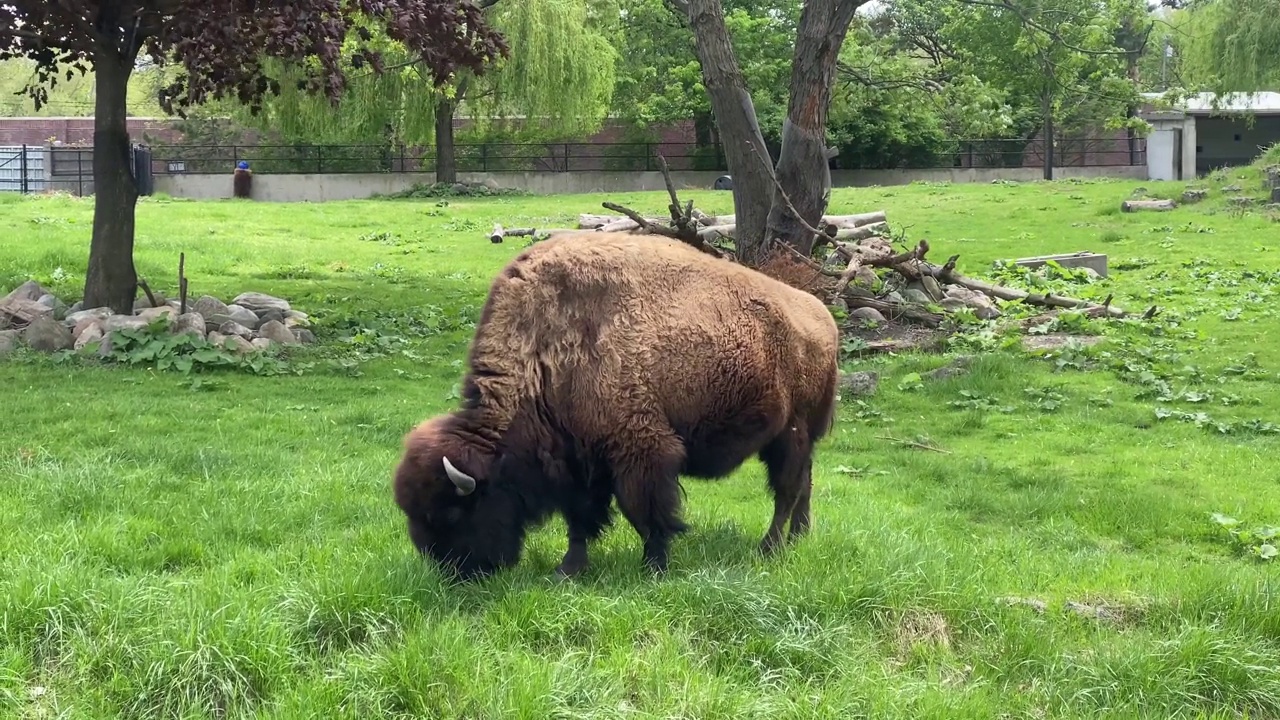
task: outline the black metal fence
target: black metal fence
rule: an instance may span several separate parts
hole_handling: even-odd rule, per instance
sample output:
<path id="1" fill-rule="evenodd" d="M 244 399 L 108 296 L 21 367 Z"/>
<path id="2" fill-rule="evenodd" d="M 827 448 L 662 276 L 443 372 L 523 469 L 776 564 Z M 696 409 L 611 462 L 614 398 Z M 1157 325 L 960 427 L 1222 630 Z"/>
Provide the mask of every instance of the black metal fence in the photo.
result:
<path id="1" fill-rule="evenodd" d="M 142 195 L 152 194 L 154 175 L 199 174 L 231 174 L 239 162 L 246 162 L 255 174 L 434 173 L 438 162 L 433 149 L 359 145 L 137 145 L 132 150 L 132 171 Z M 672 143 L 460 143 L 454 148 L 458 172 L 538 172 L 545 173 L 658 171 L 660 155 L 674 171 L 728 171 L 721 146 Z M 1041 168 L 1045 149 L 1040 140 L 987 139 L 954 141 L 925 151 L 901 152 L 893 150 L 845 148 L 830 162 L 832 170 L 886 169 Z M 93 192 L 93 147 L 61 147 L 17 146 L 0 149 L 0 191 L 38 192 L 44 190 L 60 190 L 85 195 Z M 1063 138 L 1054 143 L 1054 167 L 1117 167 L 1146 165 L 1146 142 L 1121 136 L 1108 138 Z"/>
<path id="2" fill-rule="evenodd" d="M 439 162 L 433 149 L 402 146 L 352 145 L 158 145 L 153 148 L 153 169 L 154 174 L 229 173 L 243 160 L 255 174 L 434 173 Z M 458 143 L 453 151 L 458 172 L 529 172 L 658 171 L 660 154 L 673 171 L 727 171 L 724 150 L 718 145 L 654 143 Z M 831 161 L 832 169 L 913 169 L 1041 167 L 1045 150 L 1040 140 L 1005 139 L 957 140 L 923 152 L 883 157 L 847 149 Z M 1056 167 L 1145 165 L 1146 149 L 1143 139 L 1103 138 L 1059 139 L 1054 148 Z"/>

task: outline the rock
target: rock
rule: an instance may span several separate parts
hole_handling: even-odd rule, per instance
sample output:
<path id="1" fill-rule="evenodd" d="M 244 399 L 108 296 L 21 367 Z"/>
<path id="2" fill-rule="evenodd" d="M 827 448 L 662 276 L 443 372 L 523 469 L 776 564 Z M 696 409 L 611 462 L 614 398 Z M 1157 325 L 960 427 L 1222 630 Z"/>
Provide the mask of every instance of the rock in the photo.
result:
<path id="1" fill-rule="evenodd" d="M 905 301 L 909 303 L 926 304 L 932 302 L 931 298 L 921 290 L 912 288 L 904 289 L 901 294 Z"/>
<path id="2" fill-rule="evenodd" d="M 303 328 L 292 330 L 299 343 L 304 344 L 314 344 L 316 341 L 313 331 Z"/>
<path id="3" fill-rule="evenodd" d="M 19 300 L 38 301 L 42 296 L 51 294 L 37 282 L 32 279 L 23 283 L 13 290 L 8 293 L 0 302 L 3 303 L 12 300 Z"/>
<path id="4" fill-rule="evenodd" d="M 222 348 L 225 340 L 226 336 L 216 331 L 212 331 L 207 334 L 206 338 L 209 343 L 219 348 Z"/>
<path id="5" fill-rule="evenodd" d="M 233 305 L 239 305 L 260 315 L 267 310 L 276 310 L 283 313 L 291 309 L 289 304 L 286 300 L 265 294 L 252 292 L 246 292 L 235 297 L 232 302 Z"/>
<path id="6" fill-rule="evenodd" d="M 900 304 L 906 302 L 902 294 L 896 291 L 888 292 L 884 297 L 885 301 Z"/>
<path id="7" fill-rule="evenodd" d="M 108 307 L 98 307 L 93 309 L 71 311 L 66 317 L 64 322 L 74 327 L 79 325 L 82 321 L 89 320 L 104 320 L 115 313 Z"/>
<path id="8" fill-rule="evenodd" d="M 277 321 L 270 321 L 263 324 L 258 330 L 258 336 L 269 339 L 281 344 L 290 345 L 300 344 L 298 338 L 294 336 L 293 332 L 282 323 Z"/>
<path id="9" fill-rule="evenodd" d="M 1093 279 L 1100 279 L 1102 275 L 1092 268 L 1086 267 L 1081 267 L 1077 269 L 1082 272 L 1086 277 Z"/>
<path id="10" fill-rule="evenodd" d="M 15 350 L 18 346 L 20 332 L 16 330 L 0 330 L 0 356 L 8 354 Z"/>
<path id="11" fill-rule="evenodd" d="M 66 304 L 52 294 L 46 294 L 38 298 L 36 302 L 51 309 L 53 316 L 56 320 L 61 320 L 65 318 L 68 312 Z"/>
<path id="12" fill-rule="evenodd" d="M 877 372 L 862 371 L 862 372 L 841 373 L 839 385 L 840 389 L 852 395 L 858 396 L 873 395 L 878 387 L 878 376 Z"/>
<path id="13" fill-rule="evenodd" d="M 309 317 L 306 313 L 295 310 L 290 310 L 284 313 L 285 323 L 288 327 L 301 326 L 306 327 L 310 325 Z"/>
<path id="14" fill-rule="evenodd" d="M 235 335 L 231 335 L 225 337 L 225 344 L 229 345 L 231 350 L 239 354 L 243 354 L 253 351 L 254 347 L 248 339 Z"/>
<path id="15" fill-rule="evenodd" d="M 1222 186 L 1221 191 L 1225 193 L 1234 192 L 1239 192 L 1243 189 L 1240 185 L 1234 184 Z"/>
<path id="16" fill-rule="evenodd" d="M 849 310 L 846 300 L 842 297 L 836 297 L 829 307 L 834 313 L 843 313 L 847 314 Z M 293 328 L 296 334 L 299 328 Z M 288 326 L 289 320 L 286 318 L 286 325 Z"/>
<path id="17" fill-rule="evenodd" d="M 262 323 L 265 323 L 273 321 L 283 324 L 285 319 L 283 313 L 274 309 L 268 309 L 261 313 L 259 317 Z"/>
<path id="18" fill-rule="evenodd" d="M 102 325 L 105 318 L 91 317 L 85 317 L 75 324 L 72 332 L 73 338 L 78 340 L 82 333 L 86 331 L 88 328 L 96 325 L 100 333 L 102 330 Z"/>
<path id="19" fill-rule="evenodd" d="M 153 306 L 149 298 L 145 294 L 135 299 L 133 307 L 134 312 L 137 313 L 146 309 L 152 308 Z M 167 305 L 167 299 L 163 294 L 153 291 L 157 304 L 153 307 L 162 307 Z"/>
<path id="20" fill-rule="evenodd" d="M 105 334 L 109 336 L 112 332 L 119 330 L 145 329 L 149 323 L 149 320 L 141 316 L 129 315 L 111 315 L 103 320 L 102 324 L 102 328 Z"/>
<path id="21" fill-rule="evenodd" d="M 166 329 L 172 329 L 178 314 L 174 308 L 166 304 L 158 307 L 147 308 L 137 313 L 136 317 L 144 319 L 149 324 L 162 317 L 166 322 Z"/>
<path id="22" fill-rule="evenodd" d="M 231 305 L 226 313 L 217 313 L 210 315 L 201 314 L 206 320 L 208 330 L 213 331 L 226 322 L 233 322 L 248 328 L 251 330 L 258 327 L 261 323 L 257 315 L 248 309 L 235 305 Z"/>
<path id="23" fill-rule="evenodd" d="M 83 310 L 83 301 L 77 301 L 70 306 L 68 310 L 69 315 Z"/>
<path id="24" fill-rule="evenodd" d="M 206 321 L 199 313 L 189 312 L 177 316 L 176 320 L 171 330 L 176 335 L 188 334 L 203 338 L 206 332 Z"/>
<path id="25" fill-rule="evenodd" d="M 1182 195 L 1182 199 L 1183 203 L 1193 203 L 1198 202 L 1206 198 L 1208 194 L 1208 191 L 1204 189 L 1186 189 Z"/>
<path id="26" fill-rule="evenodd" d="M 924 292 L 935 302 L 942 300 L 945 295 L 938 281 L 934 278 L 926 275 L 921 278 L 921 282 Z"/>
<path id="27" fill-rule="evenodd" d="M 268 338 L 259 337 L 250 341 L 253 348 L 263 351 L 269 350 L 277 344 Z"/>
<path id="28" fill-rule="evenodd" d="M 247 327 L 253 328 L 257 328 L 261 323 L 260 319 L 256 312 L 243 306 L 235 304 L 228 306 L 229 314 L 231 320 Z"/>
<path id="29" fill-rule="evenodd" d="M 939 304 L 948 312 L 956 312 L 963 308 L 968 307 L 967 303 L 962 299 L 952 296 L 947 296 L 941 300 Z"/>
<path id="30" fill-rule="evenodd" d="M 52 309 L 33 300 L 18 297 L 0 302 L 0 329 L 11 327 L 24 327 L 36 320 L 47 317 L 52 318 L 53 313 Z"/>
<path id="31" fill-rule="evenodd" d="M 102 326 L 102 321 L 98 320 L 90 320 L 85 327 L 75 334 L 73 348 L 78 351 L 81 350 L 90 343 L 98 341 L 103 341 L 105 337 Z"/>
<path id="32" fill-rule="evenodd" d="M 859 307 L 850 311 L 849 316 L 852 319 L 867 321 L 872 321 L 881 324 L 887 322 L 884 317 L 877 309 L 866 307 Z"/>
<path id="33" fill-rule="evenodd" d="M 60 322 L 50 316 L 36 319 L 27 326 L 22 336 L 26 344 L 36 350 L 48 353 L 69 349 L 73 346 L 73 340 L 70 330 Z"/>
<path id="34" fill-rule="evenodd" d="M 238 323 L 229 321 L 223 323 L 218 327 L 217 332 L 225 336 L 234 336 L 248 339 L 253 337 L 253 330 Z"/>
<path id="35" fill-rule="evenodd" d="M 864 266 L 858 268 L 853 279 L 853 284 L 869 289 L 873 289 L 879 284 L 879 278 L 873 269 L 869 267 Z"/>
<path id="36" fill-rule="evenodd" d="M 929 378 L 936 380 L 942 380 L 967 374 L 973 360 L 973 356 L 959 356 L 954 359 L 948 364 L 942 367 L 936 369 L 927 374 Z"/>
<path id="37" fill-rule="evenodd" d="M 191 310 L 196 313 L 207 319 L 211 319 L 216 315 L 229 315 L 229 310 L 226 304 L 214 297 L 208 295 L 204 295 L 197 299 Z"/>
<path id="38" fill-rule="evenodd" d="M 973 308 L 978 318 L 984 320 L 996 319 L 1002 316 L 1002 312 L 997 308 L 993 300 L 986 296 L 980 293 L 975 293 L 965 303 Z"/>

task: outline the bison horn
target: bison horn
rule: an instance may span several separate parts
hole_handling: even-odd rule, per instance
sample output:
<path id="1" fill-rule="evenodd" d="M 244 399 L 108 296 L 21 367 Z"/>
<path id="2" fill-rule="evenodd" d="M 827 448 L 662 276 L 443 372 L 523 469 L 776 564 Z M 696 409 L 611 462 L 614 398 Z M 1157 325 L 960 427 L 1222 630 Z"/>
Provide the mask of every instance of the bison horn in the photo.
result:
<path id="1" fill-rule="evenodd" d="M 476 487 L 476 479 L 458 469 L 444 455 L 443 462 L 446 473 L 457 489 L 458 495 L 467 495 L 473 492 Z"/>

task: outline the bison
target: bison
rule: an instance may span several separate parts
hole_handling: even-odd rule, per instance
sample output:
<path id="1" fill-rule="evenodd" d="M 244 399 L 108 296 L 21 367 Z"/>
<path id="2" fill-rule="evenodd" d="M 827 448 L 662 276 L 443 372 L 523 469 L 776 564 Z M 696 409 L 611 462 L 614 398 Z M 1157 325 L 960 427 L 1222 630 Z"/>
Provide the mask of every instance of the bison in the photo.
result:
<path id="1" fill-rule="evenodd" d="M 775 510 L 759 551 L 769 556 L 781 544 L 786 520 L 791 540 L 806 533 L 810 524 L 811 460 L 815 445 L 834 425 L 839 329 L 820 299 L 750 268 L 709 255 L 679 241 L 654 236 L 593 232 L 561 235 L 524 249 L 493 281 L 472 341 L 459 409 L 424 421 L 407 433 L 394 478 L 394 497 L 407 519 L 408 533 L 417 550 L 464 580 L 516 565 L 528 530 L 558 511 L 568 527 L 568 548 L 555 573 L 571 577 L 588 568 L 588 545 L 612 522 L 612 500 L 643 541 L 643 562 L 658 574 L 667 570 L 669 541 L 688 527 L 680 518 L 680 475 L 709 479 L 727 476 L 754 454 L 766 465 Z"/>

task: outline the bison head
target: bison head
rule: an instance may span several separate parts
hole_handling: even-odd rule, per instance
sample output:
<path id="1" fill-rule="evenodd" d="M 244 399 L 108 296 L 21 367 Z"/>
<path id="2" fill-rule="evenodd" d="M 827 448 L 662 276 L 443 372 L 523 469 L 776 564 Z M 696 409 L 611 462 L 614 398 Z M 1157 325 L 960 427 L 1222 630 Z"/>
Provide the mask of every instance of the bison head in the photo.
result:
<path id="1" fill-rule="evenodd" d="M 492 453 L 453 429 L 452 417 L 443 417 L 423 423 L 406 437 L 404 454 L 395 473 L 395 499 L 407 518 L 409 536 L 419 552 L 430 557 L 439 565 L 465 579 L 488 575 L 518 562 L 524 537 L 517 496 L 488 476 L 494 464 Z"/>

